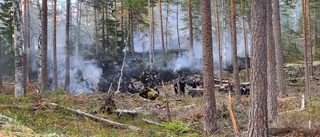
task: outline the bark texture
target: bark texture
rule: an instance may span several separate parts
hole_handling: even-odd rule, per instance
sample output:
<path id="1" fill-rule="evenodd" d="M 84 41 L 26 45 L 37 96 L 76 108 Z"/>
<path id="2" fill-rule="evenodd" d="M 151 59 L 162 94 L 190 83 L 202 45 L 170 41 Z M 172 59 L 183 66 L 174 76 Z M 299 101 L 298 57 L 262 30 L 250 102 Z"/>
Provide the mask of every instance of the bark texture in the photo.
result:
<path id="1" fill-rule="evenodd" d="M 41 57 L 41 92 L 48 90 L 47 70 L 47 38 L 48 40 L 47 31 L 47 21 L 48 23 L 47 14 L 48 9 L 47 6 L 47 0 L 42 0 L 42 4 L 41 23 Z"/>
<path id="2" fill-rule="evenodd" d="M 309 71 L 308 54 L 308 45 L 307 36 L 306 19 L 306 0 L 302 0 L 302 21 L 303 33 L 303 37 L 304 53 L 304 60 L 305 76 L 305 92 L 306 92 L 308 96 L 310 92 L 310 86 L 309 75 Z"/>
<path id="3" fill-rule="evenodd" d="M 250 102 L 248 136 L 251 137 L 268 137 L 267 109 L 267 73 L 266 75 L 267 69 L 267 54 L 265 51 L 267 50 L 266 39 L 266 6 L 269 1 L 261 0 L 253 0 L 251 10 L 252 37 L 251 54 L 251 66 L 250 87 L 251 85 L 250 92 L 250 98 L 251 102 Z"/>
<path id="4" fill-rule="evenodd" d="M 219 17 L 218 1 L 219 0 L 215 0 L 215 9 L 216 21 L 215 19 L 216 23 L 216 27 L 217 39 L 218 50 L 219 64 L 219 76 L 220 86 L 222 86 L 222 61 L 221 48 L 220 33 Z"/>
<path id="5" fill-rule="evenodd" d="M 57 30 L 56 28 L 57 8 L 57 0 L 54 0 L 54 15 L 53 19 L 54 17 L 53 22 L 53 58 L 54 72 L 53 77 L 54 89 L 55 91 L 58 87 L 57 69 L 57 47 L 56 49 L 57 42 L 56 35 L 57 37 L 56 33 L 57 35 L 56 30 Z"/>
<path id="6" fill-rule="evenodd" d="M 193 42 L 194 44 L 193 39 L 193 31 L 192 12 L 191 0 L 186 1 L 188 2 L 188 24 L 189 36 L 189 40 L 190 56 L 190 62 L 192 66 L 194 63 L 194 47 Z"/>
<path id="7" fill-rule="evenodd" d="M 275 46 L 276 65 L 277 81 L 277 85 L 280 96 L 285 96 L 287 95 L 286 88 L 285 75 L 284 68 L 283 55 L 283 51 L 281 45 L 281 34 L 280 17 L 279 4 L 279 0 L 273 0 L 273 30 Z"/>
<path id="8" fill-rule="evenodd" d="M 65 85 L 64 89 L 67 91 L 70 91 L 70 59 L 69 42 L 69 33 L 70 17 L 70 0 L 66 0 L 66 23 L 65 34 L 66 32 L 65 37 L 65 42 L 66 58 L 66 66 L 65 70 L 66 68 L 65 81 Z"/>
<path id="9" fill-rule="evenodd" d="M 13 0 L 13 17 L 14 35 L 14 41 L 15 67 L 15 97 L 20 97 L 24 95 L 23 79 L 22 64 L 23 45 L 23 40 L 22 15 L 20 9 L 19 10 L 20 4 L 20 0 Z"/>
<path id="10" fill-rule="evenodd" d="M 210 8 L 211 3 L 210 0 L 201 0 L 201 9 L 202 30 L 202 35 L 203 57 L 203 61 L 204 85 L 204 96 L 203 94 L 204 100 L 204 132 L 208 134 L 213 133 L 217 130 L 216 111 L 216 103 L 215 96 L 214 87 L 212 83 L 214 83 L 213 70 L 213 63 L 212 42 L 212 29 L 211 10 L 211 6 Z"/>
<path id="11" fill-rule="evenodd" d="M 268 83 L 267 87 L 267 91 L 268 113 L 268 117 L 269 121 L 276 122 L 278 121 L 277 101 L 277 95 L 276 78 L 275 80 L 276 74 L 276 70 L 275 51 L 274 40 L 273 33 L 272 14 L 272 0 L 267 0 L 269 1 L 267 5 L 267 25 L 266 29 L 267 41 L 267 76 L 268 74 L 267 79 Z"/>
<path id="12" fill-rule="evenodd" d="M 167 67 L 167 64 L 166 51 L 164 43 L 164 39 L 163 28 L 162 13 L 161 0 L 158 0 L 160 15 L 160 24 L 161 38 L 162 51 L 163 61 L 163 66 L 166 67 Z"/>
<path id="13" fill-rule="evenodd" d="M 236 93 L 237 97 L 236 95 L 236 99 L 238 105 L 240 102 L 241 96 L 240 89 L 239 72 L 238 65 L 237 48 L 237 41 L 236 24 L 235 6 L 235 0 L 231 0 L 231 17 L 230 21 L 231 27 L 231 39 L 232 53 L 233 71 L 233 77 L 234 89 Z"/>

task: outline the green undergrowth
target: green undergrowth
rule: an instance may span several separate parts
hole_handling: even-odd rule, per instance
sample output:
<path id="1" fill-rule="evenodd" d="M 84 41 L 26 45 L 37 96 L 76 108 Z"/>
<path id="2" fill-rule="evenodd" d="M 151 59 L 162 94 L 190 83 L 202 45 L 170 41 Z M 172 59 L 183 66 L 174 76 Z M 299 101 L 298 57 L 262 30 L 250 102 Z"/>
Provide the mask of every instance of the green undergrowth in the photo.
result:
<path id="1" fill-rule="evenodd" d="M 8 95 L 0 94 L 0 104 L 13 106 L 10 108 L 1 108 L 0 114 L 10 117 L 18 121 L 18 123 L 31 129 L 36 133 L 42 136 L 46 136 L 53 133 L 62 136 L 90 136 L 113 137 L 126 137 L 155 136 L 153 137 L 162 136 L 176 136 L 176 131 L 171 131 L 162 126 L 145 123 L 142 119 L 158 120 L 156 118 L 146 115 L 141 114 L 135 117 L 128 115 L 117 116 L 117 114 L 97 114 L 97 116 L 121 123 L 137 127 L 141 129 L 141 131 L 133 131 L 126 129 L 120 129 L 101 122 L 94 121 L 87 117 L 77 115 L 72 113 L 63 107 L 50 105 L 52 102 L 72 108 L 77 109 L 78 100 L 66 95 L 61 91 L 59 90 L 52 93 L 45 93 L 47 97 L 43 97 L 29 96 L 18 98 Z M 91 107 L 99 108 L 93 102 L 91 105 L 83 107 L 82 111 L 90 113 L 94 110 Z M 193 133 L 183 133 L 178 136 L 186 136 L 193 135 Z"/>

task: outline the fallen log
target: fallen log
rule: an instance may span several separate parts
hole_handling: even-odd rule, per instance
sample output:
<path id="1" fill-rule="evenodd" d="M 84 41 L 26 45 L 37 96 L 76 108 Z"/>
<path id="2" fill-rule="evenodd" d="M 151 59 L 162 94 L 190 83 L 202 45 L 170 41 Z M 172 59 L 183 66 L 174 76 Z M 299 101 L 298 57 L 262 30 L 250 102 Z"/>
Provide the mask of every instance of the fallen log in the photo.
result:
<path id="1" fill-rule="evenodd" d="M 156 125 L 161 126 L 162 126 L 160 123 L 149 120 L 145 119 L 143 119 L 141 120 L 147 123 Z"/>
<path id="2" fill-rule="evenodd" d="M 141 130 L 140 128 L 133 126 L 123 124 L 116 122 L 106 119 L 98 117 L 88 113 L 86 113 L 82 111 L 73 109 L 68 107 L 63 106 L 59 106 L 66 109 L 69 111 L 78 115 L 85 116 L 97 121 L 106 123 L 113 126 L 125 129 L 136 130 Z M 54 103 L 50 103 L 50 105 L 54 106 L 58 106 L 58 104 Z"/>
<path id="3" fill-rule="evenodd" d="M 137 111 L 129 110 L 124 110 L 118 109 L 115 111 L 119 114 L 117 115 L 120 116 L 124 114 L 129 114 L 127 115 L 133 116 L 133 117 L 138 115 L 138 112 Z"/>

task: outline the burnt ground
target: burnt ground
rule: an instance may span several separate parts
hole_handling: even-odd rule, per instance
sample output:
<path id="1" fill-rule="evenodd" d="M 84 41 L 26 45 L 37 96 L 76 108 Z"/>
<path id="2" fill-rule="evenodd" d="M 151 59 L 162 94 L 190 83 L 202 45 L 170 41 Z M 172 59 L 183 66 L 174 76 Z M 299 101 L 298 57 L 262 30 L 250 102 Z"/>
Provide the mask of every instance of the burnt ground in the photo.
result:
<path id="1" fill-rule="evenodd" d="M 53 98 L 47 98 L 40 94 L 35 94 L 36 88 L 32 84 L 28 86 L 28 97 L 37 100 L 32 102 L 32 106 L 36 106 L 40 109 L 35 109 L 33 113 L 28 112 L 22 113 L 19 117 L 19 111 L 15 110 L 11 110 L 15 117 L 22 122 L 23 126 L 31 122 L 35 122 L 34 118 L 29 121 L 21 118 L 24 118 L 29 115 L 35 115 L 42 112 L 49 113 L 56 111 L 54 108 L 48 106 L 46 102 L 54 102 L 104 118 L 139 127 L 149 127 L 140 132 L 140 136 L 151 136 L 163 130 L 159 131 L 147 123 L 139 124 L 132 121 L 142 120 L 146 118 L 153 121 L 160 123 L 168 121 L 168 114 L 166 108 L 166 103 L 165 92 L 167 92 L 169 102 L 170 112 L 172 120 L 179 120 L 190 127 L 190 131 L 182 134 L 186 136 L 190 135 L 203 136 L 203 100 L 202 96 L 196 97 L 176 95 L 173 90 L 173 86 L 172 81 L 182 76 L 189 80 L 202 77 L 201 72 L 184 68 L 177 71 L 169 70 L 154 70 L 154 73 L 141 69 L 140 71 L 130 70 L 124 73 L 124 81 L 129 80 L 131 84 L 136 86 L 149 87 L 153 83 L 158 90 L 160 95 L 154 100 L 150 100 L 141 97 L 136 93 L 140 92 L 139 88 L 135 88 L 132 92 L 125 92 L 112 95 L 112 101 L 110 101 L 110 94 L 104 92 L 82 93 L 75 95 L 65 94 L 59 95 L 54 95 Z M 278 99 L 279 123 L 269 123 L 270 128 L 269 132 L 270 136 L 303 137 L 315 137 L 320 135 L 320 121 L 319 117 L 320 109 L 320 80 L 317 79 L 320 75 L 317 70 L 314 77 L 311 86 L 312 91 L 307 99 L 305 109 L 301 110 L 301 97 L 304 92 L 303 81 L 299 76 L 289 82 L 287 86 L 288 92 L 288 96 Z M 219 129 L 213 136 L 247 136 L 248 114 L 250 97 L 243 94 L 240 104 L 235 104 L 235 98 L 232 94 L 232 108 L 236 122 L 240 132 L 239 134 L 234 133 L 230 116 L 226 103 L 226 93 L 215 90 L 215 94 L 217 105 L 217 121 Z M 57 129 L 57 133 L 67 127 L 74 127 L 70 125 L 79 116 L 73 115 L 72 120 L 59 123 L 55 117 L 53 123 L 49 123 L 39 130 L 35 130 L 36 124 L 30 125 L 26 128 L 34 130 L 38 133 L 42 133 L 46 126 L 60 125 L 64 128 Z M 128 117 L 126 116 L 117 116 L 111 113 L 116 109 L 133 110 L 139 113 L 139 116 Z M 97 136 L 96 132 L 103 130 L 113 130 L 100 125 L 93 127 L 92 131 L 87 131 L 86 135 L 93 136 Z M 4 87 L 5 94 L 13 96 L 13 85 L 6 83 Z M 78 133 L 62 132 L 60 136 L 78 136 Z M 124 136 L 134 136 L 126 131 L 115 129 Z M 123 82 L 120 87 L 129 89 L 130 85 Z M 225 72 L 224 77 L 231 79 L 230 74 Z M 116 92 L 116 86 L 111 87 L 111 93 Z M 112 75 L 105 72 L 106 77 L 112 79 Z M 117 66 L 112 62 L 104 62 L 104 64 L 110 63 L 110 66 Z M 112 74 L 116 74 L 118 69 L 113 69 Z M 22 100 L 21 99 L 11 105 L 19 104 Z M 289 71 L 295 74 L 297 69 L 293 69 Z M 43 117 L 47 119 L 46 114 L 35 117 Z M 114 78 L 112 82 L 116 83 L 118 79 Z M 159 83 L 164 80 L 164 87 Z M 63 115 L 70 115 L 64 111 Z M 8 111 L 2 111 L 0 112 L 8 113 Z M 122 64 L 121 60 L 117 63 Z M 1 128 L 0 135 L 3 133 Z M 86 118 L 85 121 L 91 121 Z M 109 89 L 108 85 L 105 89 Z M 18 132 L 15 128 L 14 132 Z M 86 125 L 84 123 L 79 125 Z"/>

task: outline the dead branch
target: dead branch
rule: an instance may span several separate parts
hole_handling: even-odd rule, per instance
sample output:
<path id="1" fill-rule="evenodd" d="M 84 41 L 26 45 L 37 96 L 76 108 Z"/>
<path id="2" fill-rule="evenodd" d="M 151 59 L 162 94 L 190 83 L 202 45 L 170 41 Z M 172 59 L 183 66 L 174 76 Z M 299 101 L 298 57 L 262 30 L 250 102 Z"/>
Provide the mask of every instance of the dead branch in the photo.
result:
<path id="1" fill-rule="evenodd" d="M 124 66 L 126 57 L 126 53 L 125 51 L 122 65 L 120 72 L 120 75 L 118 83 L 117 91 L 115 92 L 121 92 L 119 91 L 120 89 L 120 84 L 122 79 L 123 71 Z"/>
<path id="2" fill-rule="evenodd" d="M 166 107 L 169 121 L 171 121 L 171 116 L 170 111 L 168 98 L 166 90 L 164 84 L 163 80 L 162 82 L 162 89 L 163 89 L 165 93 L 166 103 Z"/>
<path id="3" fill-rule="evenodd" d="M 125 129 L 136 130 L 141 130 L 140 128 L 133 126 L 123 124 L 116 122 L 106 119 L 98 117 L 88 113 L 86 113 L 82 111 L 73 109 L 68 107 L 62 106 L 59 107 L 61 107 L 67 109 L 69 111 L 78 115 L 88 117 L 92 119 L 97 121 L 106 123 L 113 126 Z M 50 105 L 54 106 L 58 106 L 56 103 L 50 103 Z"/>
<path id="4" fill-rule="evenodd" d="M 229 95 L 227 97 L 227 101 L 226 101 L 230 115 L 230 119 L 231 118 L 234 130 L 235 133 L 238 133 L 238 128 L 235 120 L 234 117 L 232 110 L 231 103 L 231 96 L 229 92 Z"/>
<path id="5" fill-rule="evenodd" d="M 182 99 L 168 99 L 169 102 L 174 101 L 182 101 Z M 162 100 L 162 102 L 167 102 L 167 100 Z"/>
<path id="6" fill-rule="evenodd" d="M 149 120 L 145 119 L 143 119 L 141 120 L 147 123 L 156 125 L 161 126 L 162 126 L 160 123 Z"/>

